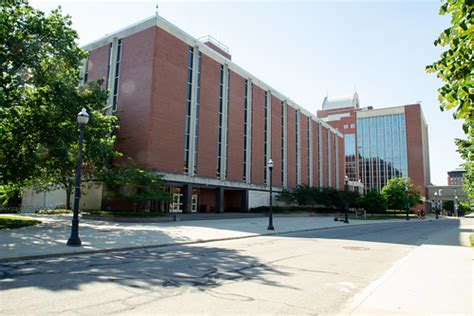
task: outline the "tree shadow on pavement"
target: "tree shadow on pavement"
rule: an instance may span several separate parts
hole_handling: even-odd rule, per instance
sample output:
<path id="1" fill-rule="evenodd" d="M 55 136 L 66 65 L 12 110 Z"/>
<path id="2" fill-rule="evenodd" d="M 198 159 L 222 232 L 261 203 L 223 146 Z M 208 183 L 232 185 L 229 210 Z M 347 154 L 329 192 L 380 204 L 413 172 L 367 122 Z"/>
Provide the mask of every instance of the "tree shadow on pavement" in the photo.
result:
<path id="1" fill-rule="evenodd" d="M 152 291 L 158 289 L 171 288 L 195 287 L 203 290 L 216 287 L 227 282 L 248 280 L 270 286 L 294 288 L 272 280 L 272 275 L 288 276 L 290 273 L 283 272 L 250 256 L 244 255 L 235 250 L 211 247 L 187 246 L 162 249 L 145 249 L 132 251 L 90 255 L 81 255 L 63 258 L 0 264 L 0 291 L 32 287 L 53 291 L 74 290 L 79 290 L 82 285 L 96 283 L 112 283 L 123 286 Z"/>

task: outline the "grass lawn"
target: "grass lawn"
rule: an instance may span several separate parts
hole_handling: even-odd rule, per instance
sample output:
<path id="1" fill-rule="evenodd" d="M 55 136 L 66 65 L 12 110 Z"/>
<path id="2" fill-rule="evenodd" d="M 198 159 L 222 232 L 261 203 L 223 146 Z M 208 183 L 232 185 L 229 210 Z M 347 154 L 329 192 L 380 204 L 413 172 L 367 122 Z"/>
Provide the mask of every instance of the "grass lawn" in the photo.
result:
<path id="1" fill-rule="evenodd" d="M 41 221 L 30 218 L 19 217 L 13 216 L 0 216 L 0 229 L 11 229 L 18 228 L 35 225 L 41 223 Z"/>
<path id="2" fill-rule="evenodd" d="M 89 211 L 84 211 L 84 213 L 88 213 L 92 215 L 109 216 L 131 217 L 158 217 L 168 215 L 161 212 L 155 212 L 133 211 L 112 211 L 96 210 L 93 210 Z"/>
<path id="3" fill-rule="evenodd" d="M 67 214 L 72 213 L 72 210 L 62 209 L 54 209 L 50 210 L 40 210 L 35 213 L 40 214 L 53 215 L 56 214 Z"/>
<path id="4" fill-rule="evenodd" d="M 470 241 L 471 247 L 474 247 L 474 234 L 471 234 L 470 237 Z"/>

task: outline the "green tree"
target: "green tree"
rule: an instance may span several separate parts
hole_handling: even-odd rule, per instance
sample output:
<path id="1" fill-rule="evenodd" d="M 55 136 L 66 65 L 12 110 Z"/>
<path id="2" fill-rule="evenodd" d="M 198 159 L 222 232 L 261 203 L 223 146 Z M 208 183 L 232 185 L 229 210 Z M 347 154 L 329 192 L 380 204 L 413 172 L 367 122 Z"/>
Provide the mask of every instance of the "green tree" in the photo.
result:
<path id="1" fill-rule="evenodd" d="M 157 201 L 171 201 L 171 194 L 165 190 L 166 186 L 163 184 L 162 177 L 150 169 L 137 167 L 130 159 L 127 163 L 121 164 L 112 169 L 103 169 L 99 176 L 102 181 L 107 187 L 108 197 L 114 200 L 130 200 L 134 201 L 134 209 L 137 210 L 138 203 L 142 202 Z"/>
<path id="2" fill-rule="evenodd" d="M 361 198 L 360 203 L 361 205 L 364 209 L 372 214 L 377 213 L 381 213 L 386 212 L 387 206 L 387 200 L 384 195 L 380 193 L 374 188 L 372 188 L 366 195 Z"/>
<path id="3" fill-rule="evenodd" d="M 426 67 L 427 72 L 432 73 L 436 73 L 438 78 L 440 78 L 446 83 L 438 90 L 441 111 L 448 110 L 454 110 L 453 114 L 454 118 L 464 120 L 463 129 L 467 139 L 457 139 L 456 142 L 459 152 L 465 161 L 464 166 L 466 170 L 464 185 L 472 207 L 474 199 L 474 79 L 474 1 L 470 0 L 444 0 L 440 10 L 440 15 L 451 14 L 451 24 L 449 28 L 445 29 L 434 43 L 435 46 L 447 47 L 447 50 L 442 53 L 439 60 Z"/>
<path id="4" fill-rule="evenodd" d="M 421 201 L 421 197 L 420 193 L 419 188 L 415 186 L 412 182 L 410 178 L 391 178 L 387 183 L 382 189 L 381 194 L 386 198 L 388 209 L 405 209 L 408 201 L 409 207 L 417 206 Z M 408 196 L 407 198 L 406 187 L 408 188 Z"/>
<path id="5" fill-rule="evenodd" d="M 79 66 L 88 54 L 76 45 L 77 34 L 71 27 L 70 17 L 62 15 L 61 10 L 54 10 L 48 15 L 29 6 L 27 1 L 15 0 L 3 0 L 0 5 L 0 173 L 0 184 L 17 187 L 35 182 L 38 186 L 61 187 L 67 191 L 67 207 L 70 207 L 69 195 L 72 190 L 77 155 L 79 130 L 76 121 L 76 117 L 81 108 L 85 107 L 91 115 L 85 134 L 83 175 L 87 179 L 93 179 L 94 172 L 109 167 L 113 157 L 119 155 L 114 149 L 115 138 L 112 133 L 116 128 L 116 117 L 102 113 L 107 97 L 107 92 L 100 88 L 100 82 L 94 82 L 78 88 L 80 80 Z"/>
<path id="6" fill-rule="evenodd" d="M 284 189 L 279 193 L 278 198 L 279 200 L 283 202 L 287 205 L 290 205 L 294 203 L 295 201 L 295 197 L 292 191 L 285 189 Z"/>

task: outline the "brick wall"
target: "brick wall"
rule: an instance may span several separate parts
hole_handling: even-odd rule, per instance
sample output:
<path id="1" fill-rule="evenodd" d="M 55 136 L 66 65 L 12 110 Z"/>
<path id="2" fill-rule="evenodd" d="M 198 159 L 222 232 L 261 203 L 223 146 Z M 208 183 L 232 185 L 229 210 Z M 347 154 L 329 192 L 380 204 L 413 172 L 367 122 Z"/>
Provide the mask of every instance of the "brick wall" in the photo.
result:
<path id="1" fill-rule="evenodd" d="M 292 107 L 288 106 L 287 121 L 288 126 L 287 129 L 287 144 L 288 142 L 287 151 L 287 160 L 288 182 L 288 187 L 292 188 L 296 187 L 297 182 L 296 181 L 296 164 L 297 166 L 296 157 L 296 110 Z"/>
<path id="2" fill-rule="evenodd" d="M 307 122 L 308 117 L 302 113 L 300 113 L 300 145 L 301 151 L 300 149 L 301 157 L 301 184 L 309 184 L 308 169 L 308 151 L 307 153 L 308 147 L 308 139 L 307 135 L 308 129 L 308 120 Z"/>
<path id="3" fill-rule="evenodd" d="M 217 127 L 218 123 L 219 97 L 220 64 L 215 61 L 206 55 L 202 53 L 201 62 L 200 102 L 198 134 L 200 135 L 198 142 L 198 157 L 196 174 L 199 176 L 210 177 L 216 177 L 217 173 L 217 135 L 218 131 Z"/>
<path id="4" fill-rule="evenodd" d="M 243 165 L 244 133 L 244 107 L 245 85 L 245 79 L 230 70 L 230 77 L 229 114 L 228 157 L 228 180 L 243 181 Z"/>
<path id="5" fill-rule="evenodd" d="M 254 84 L 252 86 L 252 160 L 252 178 L 252 183 L 259 184 L 264 184 L 264 169 L 266 165 L 264 161 L 264 105 L 265 99 L 264 90 Z"/>
<path id="6" fill-rule="evenodd" d="M 169 172 L 182 173 L 184 164 L 184 142 L 186 107 L 186 90 L 188 59 L 188 45 L 160 28 L 157 28 L 155 39 L 153 77 L 152 110 L 150 117 L 151 123 L 149 147 L 149 167 L 158 169 Z"/>
<path id="7" fill-rule="evenodd" d="M 273 185 L 278 186 L 282 186 L 281 175 L 281 163 L 282 159 L 281 150 L 282 146 L 281 133 L 282 133 L 281 118 L 282 113 L 281 108 L 281 100 L 276 97 L 272 95 L 271 104 L 271 130 L 272 134 L 271 141 L 271 157 L 274 163 L 273 174 Z"/>
<path id="8" fill-rule="evenodd" d="M 121 141 L 118 144 L 118 150 L 124 152 L 126 156 L 131 156 L 141 166 L 147 166 L 148 147 L 148 143 L 150 135 L 150 102 L 152 95 L 153 67 L 153 57 L 156 28 L 150 28 L 122 39 L 122 45 L 119 82 L 119 94 L 117 106 L 117 112 L 120 127 L 118 132 L 118 136 Z"/>

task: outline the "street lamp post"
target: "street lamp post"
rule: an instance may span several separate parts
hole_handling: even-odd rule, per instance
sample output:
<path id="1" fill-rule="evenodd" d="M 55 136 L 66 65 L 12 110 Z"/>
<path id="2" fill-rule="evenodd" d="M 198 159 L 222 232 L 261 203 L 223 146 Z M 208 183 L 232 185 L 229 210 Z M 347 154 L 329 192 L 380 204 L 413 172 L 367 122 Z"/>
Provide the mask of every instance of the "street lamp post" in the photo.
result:
<path id="1" fill-rule="evenodd" d="M 436 219 L 439 219 L 439 214 L 438 199 L 438 193 L 436 192 L 434 192 L 435 200 L 435 209 Z"/>
<path id="2" fill-rule="evenodd" d="M 82 156 L 82 149 L 86 124 L 87 124 L 89 119 L 89 115 L 84 107 L 79 113 L 77 117 L 77 121 L 80 127 L 79 147 L 77 164 L 76 167 L 76 178 L 74 199 L 73 210 L 73 217 L 72 221 L 71 234 L 67 242 L 67 246 L 81 246 L 81 241 L 79 237 L 79 220 L 78 213 L 79 209 L 80 193 L 81 178 Z"/>
<path id="3" fill-rule="evenodd" d="M 267 165 L 267 166 L 269 169 L 269 183 L 270 187 L 269 190 L 270 194 L 269 199 L 269 222 L 267 230 L 274 230 L 273 222 L 272 207 L 272 177 L 273 163 L 272 159 L 269 159 Z"/>
<path id="4" fill-rule="evenodd" d="M 442 208 L 442 189 L 439 189 L 438 194 L 439 211 L 441 214 Z"/>
<path id="5" fill-rule="evenodd" d="M 454 192 L 455 196 L 454 197 L 454 206 L 455 216 L 458 217 L 459 217 L 458 202 L 457 190 L 455 188 Z"/>
<path id="6" fill-rule="evenodd" d="M 344 192 L 345 190 L 345 201 L 344 205 L 345 213 L 345 218 L 344 223 L 349 223 L 348 218 L 348 206 L 349 208 L 348 201 L 348 189 L 349 177 L 346 175 L 344 179 L 345 183 Z"/>
<path id="7" fill-rule="evenodd" d="M 409 218 L 409 195 L 408 197 L 409 192 L 408 183 L 405 184 L 406 201 L 406 206 L 405 204 L 406 210 L 406 219 L 408 222 Z"/>

